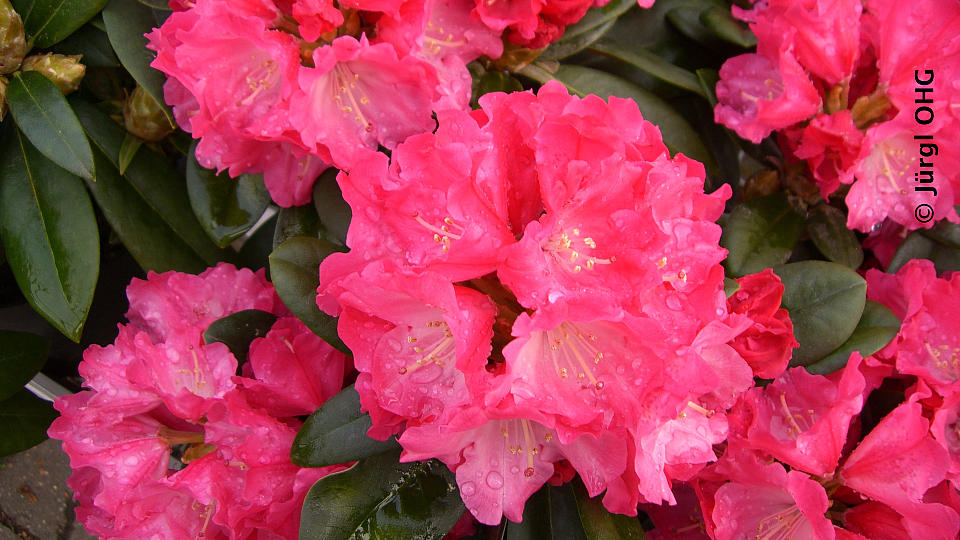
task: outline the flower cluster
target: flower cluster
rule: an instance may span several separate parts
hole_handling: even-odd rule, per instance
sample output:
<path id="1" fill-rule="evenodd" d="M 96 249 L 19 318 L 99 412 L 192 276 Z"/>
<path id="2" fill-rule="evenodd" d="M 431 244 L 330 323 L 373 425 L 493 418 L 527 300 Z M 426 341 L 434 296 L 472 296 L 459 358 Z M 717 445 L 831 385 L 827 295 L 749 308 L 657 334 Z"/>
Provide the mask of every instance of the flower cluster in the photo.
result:
<path id="1" fill-rule="evenodd" d="M 783 148 L 790 159 L 805 161 L 824 198 L 845 184 L 852 184 L 846 194 L 849 228 L 868 231 L 888 218 L 911 229 L 932 226 L 934 221 L 917 220 L 914 207 L 931 202 L 932 217 L 960 221 L 953 207 L 960 202 L 960 155 L 955 151 L 960 137 L 960 122 L 955 105 L 959 95 L 954 82 L 960 62 L 960 5 L 951 0 L 935 0 L 916 5 L 900 2 L 847 0 L 771 1 L 757 2 L 749 12 L 734 7 L 734 14 L 747 21 L 758 38 L 757 52 L 733 57 L 721 67 L 715 120 L 733 129 L 742 137 L 757 142 L 777 130 Z"/>
<path id="2" fill-rule="evenodd" d="M 911 261 L 894 276 L 871 269 L 867 274 L 868 297 L 889 307 L 904 323 L 898 335 L 888 346 L 867 359 L 854 352 L 845 368 L 828 376 L 812 375 L 802 368 L 791 368 L 766 386 L 753 388 L 742 395 L 727 417 L 730 425 L 726 448 L 718 462 L 705 468 L 678 495 L 679 508 L 671 510 L 644 505 L 662 538 L 813 538 L 820 540 L 877 538 L 902 538 L 955 539 L 960 531 L 960 497 L 957 493 L 960 468 L 960 370 L 960 345 L 955 328 L 960 302 L 960 278 L 938 279 L 930 261 Z M 885 416 L 873 420 L 862 412 L 874 392 L 891 403 Z"/>
<path id="3" fill-rule="evenodd" d="M 295 417 L 311 413 L 342 387 L 346 357 L 319 339 L 286 310 L 262 275 L 222 264 L 198 276 L 169 272 L 134 281 L 128 287 L 130 324 L 122 325 L 115 343 L 105 347 L 91 346 L 79 367 L 88 390 L 56 399 L 55 406 L 61 415 L 49 429 L 49 436 L 62 440 L 74 471 L 68 482 L 78 500 L 77 515 L 87 530 L 104 538 L 297 538 L 301 505 L 307 490 L 317 479 L 343 466 L 303 470 L 289 461 L 289 452 L 300 423 Z M 212 321 L 248 308 L 264 311 L 279 317 L 266 335 L 251 342 L 248 361 L 241 366 L 224 343 L 205 343 L 202 334 Z"/>
<path id="4" fill-rule="evenodd" d="M 629 100 L 571 97 L 561 85 L 550 82 L 536 93 L 486 94 L 473 114 L 450 110 L 440 116 L 437 132 L 409 137 L 390 157 L 373 152 L 337 180 L 354 213 L 346 240 L 351 252 L 331 255 L 320 266 L 319 306 L 339 318 L 339 335 L 353 351 L 361 403 L 374 420 L 369 435 L 380 439 L 399 432 L 405 461 L 438 457 L 454 470 L 466 507 L 484 524 L 521 519 L 524 501 L 549 479 L 563 480 L 578 472 L 592 497 L 606 490 L 604 504 L 613 511 L 635 515 L 638 502 L 675 502 L 670 480 L 687 480 L 716 457 L 713 446 L 727 437 L 726 412 L 752 384 L 755 372 L 774 377 L 784 369 L 794 342 L 791 323 L 779 306 L 782 287 L 771 272 L 743 279 L 741 292 L 729 305 L 724 293 L 717 220 L 731 191 L 703 194 L 703 165 L 680 155 L 671 158 L 657 131 Z"/>

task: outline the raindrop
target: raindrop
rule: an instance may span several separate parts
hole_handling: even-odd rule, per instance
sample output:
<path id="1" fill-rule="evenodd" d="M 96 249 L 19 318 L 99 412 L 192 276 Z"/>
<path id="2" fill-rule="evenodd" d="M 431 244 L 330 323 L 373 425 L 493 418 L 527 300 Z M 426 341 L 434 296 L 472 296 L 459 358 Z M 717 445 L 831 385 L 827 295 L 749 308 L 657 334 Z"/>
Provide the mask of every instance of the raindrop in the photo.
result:
<path id="1" fill-rule="evenodd" d="M 534 468 L 530 467 L 529 467 L 524 470 L 524 476 L 528 478 L 532 477 L 535 473 Z"/>
<path id="2" fill-rule="evenodd" d="M 625 368 L 623 365 L 619 365 L 616 369 L 616 373 L 619 375 L 623 375 L 625 372 Z"/>
<path id="3" fill-rule="evenodd" d="M 503 478 L 499 472 L 492 471 L 486 475 L 486 484 L 492 489 L 499 489 L 503 487 Z"/>
<path id="4" fill-rule="evenodd" d="M 682 305 L 679 299 L 675 296 L 669 296 L 666 300 L 666 304 L 669 308 L 673 310 L 678 311 L 682 310 Z"/>
<path id="5" fill-rule="evenodd" d="M 398 340 L 392 339 L 388 339 L 387 343 L 391 350 L 395 352 L 400 352 L 402 349 L 402 345 Z"/>
<path id="6" fill-rule="evenodd" d="M 411 380 L 415 383 L 420 384 L 424 384 L 432 382 L 439 378 L 443 373 L 443 369 L 435 364 L 429 364 L 418 369 L 411 374 Z"/>
<path id="7" fill-rule="evenodd" d="M 134 456 L 127 456 L 123 461 L 124 464 L 128 466 L 136 466 L 140 461 L 138 457 Z"/>
<path id="8" fill-rule="evenodd" d="M 706 438 L 708 434 L 706 427 L 702 425 L 701 425 L 696 428 L 697 435 L 698 434 L 701 438 Z"/>
<path id="9" fill-rule="evenodd" d="M 476 493 L 476 488 L 474 482 L 465 482 L 461 487 L 462 494 L 466 496 L 471 496 Z"/>

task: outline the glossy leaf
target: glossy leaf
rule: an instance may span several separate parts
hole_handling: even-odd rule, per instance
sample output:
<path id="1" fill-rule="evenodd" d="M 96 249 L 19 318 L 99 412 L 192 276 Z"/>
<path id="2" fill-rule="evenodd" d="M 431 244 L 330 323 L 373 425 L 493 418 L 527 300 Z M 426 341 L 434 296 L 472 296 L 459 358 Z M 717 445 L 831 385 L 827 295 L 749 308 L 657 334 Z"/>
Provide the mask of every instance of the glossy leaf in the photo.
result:
<path id="1" fill-rule="evenodd" d="M 317 481 L 306 496 L 301 515 L 300 538 L 315 540 L 345 540 L 356 538 L 403 540 L 441 540 L 465 512 L 453 474 L 437 461 L 406 463 L 399 463 L 399 452 L 390 452 L 362 460 L 346 471 L 326 476 Z"/>
<path id="2" fill-rule="evenodd" d="M 746 48 L 754 47 L 757 43 L 757 38 L 746 25 L 733 18 L 731 11 L 728 7 L 718 7 L 712 7 L 700 13 L 699 19 L 702 25 L 709 29 L 717 36 L 727 42 Z"/>
<path id="3" fill-rule="evenodd" d="M 846 228 L 846 217 L 842 211 L 826 204 L 819 204 L 810 211 L 807 221 L 807 230 L 814 244 L 820 252 L 830 260 L 853 269 L 859 268 L 863 261 L 863 251 L 854 232 Z"/>
<path id="4" fill-rule="evenodd" d="M 576 499 L 577 509 L 584 532 L 587 540 L 645 540 L 645 535 L 637 517 L 611 513 L 604 508 L 600 497 L 590 498 L 582 483 L 578 478 L 573 484 L 573 489 Z"/>
<path id="5" fill-rule="evenodd" d="M 716 97 L 716 86 L 719 80 L 719 75 L 718 71 L 714 69 L 703 68 L 696 70 L 696 75 L 703 94 L 712 108 L 717 105 L 718 101 Z"/>
<path id="6" fill-rule="evenodd" d="M 12 115 L 23 133 L 42 154 L 61 167 L 88 180 L 94 178 L 94 165 L 90 146 L 77 118 L 64 97 L 54 84 L 38 72 L 30 71 L 13 74 L 9 81 L 6 98 Z"/>
<path id="7" fill-rule="evenodd" d="M 737 277 L 761 271 L 766 268 L 786 262 L 802 232 L 803 224 L 803 217 L 793 210 L 784 193 L 776 193 L 765 197 L 754 199 L 735 207 L 723 228 L 720 244 L 729 251 L 727 258 L 724 263 L 729 273 Z"/>
<path id="8" fill-rule="evenodd" d="M 41 370 L 47 359 L 49 348 L 47 340 L 40 336 L 30 333 L 0 330 L 0 401 L 10 398 L 19 391 Z"/>
<path id="9" fill-rule="evenodd" d="M 585 35 L 590 33 L 610 22 L 614 21 L 621 15 L 636 5 L 635 0 L 612 0 L 601 7 L 593 8 L 588 11 L 578 22 L 565 28 L 563 36 L 558 40 L 557 44 L 571 42 L 579 40 Z"/>
<path id="10" fill-rule="evenodd" d="M 194 273 L 200 272 L 208 266 L 161 218 L 156 212 L 127 181 L 99 149 L 93 149 L 99 173 L 97 182 L 88 182 L 87 186 L 111 227 L 141 268 L 158 272 L 173 270 Z"/>
<path id="11" fill-rule="evenodd" d="M 739 290 L 741 286 L 736 280 L 726 277 L 724 279 L 724 288 L 725 296 L 728 298 L 733 294 Z"/>
<path id="12" fill-rule="evenodd" d="M 351 208 L 344 200 L 339 185 L 336 180 L 339 171 L 333 168 L 324 172 L 315 183 L 313 190 L 313 202 L 321 223 L 325 229 L 327 239 L 339 245 L 345 245 L 347 233 L 352 216 Z"/>
<path id="13" fill-rule="evenodd" d="M 863 314 L 853 333 L 840 347 L 822 359 L 805 367 L 807 371 L 817 374 L 828 374 L 845 367 L 852 352 L 857 351 L 864 357 L 871 355 L 883 348 L 895 338 L 901 327 L 901 321 L 886 306 L 867 299 L 864 309 Z"/>
<path id="14" fill-rule="evenodd" d="M 288 239 L 298 236 L 311 237 L 320 237 L 324 230 L 321 224 L 314 205 L 308 204 L 303 206 L 281 208 L 278 213 L 276 225 L 274 232 L 273 243 L 274 249 Z"/>
<path id="15" fill-rule="evenodd" d="M 124 174 L 141 146 L 142 146 L 143 140 L 128 132 L 124 137 L 120 148 L 117 166 L 121 175 Z"/>
<path id="16" fill-rule="evenodd" d="M 161 23 L 151 8 L 139 2 L 130 0 L 111 0 L 103 10 L 103 19 L 110 42 L 121 63 L 140 86 L 163 107 L 164 112 L 170 121 L 175 122 L 172 113 L 164 104 L 163 86 L 166 79 L 162 72 L 152 69 L 149 64 L 155 59 L 155 53 L 145 47 L 149 41 L 143 36 Z"/>
<path id="17" fill-rule="evenodd" d="M 106 33 L 91 24 L 87 24 L 56 45 L 52 51 L 63 54 L 82 54 L 82 63 L 89 68 L 109 67 L 108 68 L 118 67 L 120 63 L 113 50 Z"/>
<path id="18" fill-rule="evenodd" d="M 820 360 L 843 344 L 852 334 L 863 314 L 866 298 L 866 281 L 852 270 L 839 264 L 821 261 L 804 261 L 773 268 L 783 282 L 785 289 L 781 306 L 788 310 L 799 346 L 794 351 L 790 366 L 806 365 Z"/>
<path id="19" fill-rule="evenodd" d="M 524 91 L 523 85 L 516 79 L 506 72 L 494 70 L 486 71 L 481 67 L 478 69 L 474 69 L 471 96 L 471 107 L 475 108 L 479 108 L 478 99 L 487 93 L 496 92 L 503 92 L 507 93 L 517 91 Z"/>
<path id="20" fill-rule="evenodd" d="M 253 309 L 240 311 L 219 319 L 209 325 L 202 335 L 206 344 L 217 342 L 224 343 L 242 365 L 247 359 L 250 345 L 254 339 L 264 337 L 269 331 L 277 319 L 276 315 L 264 311 Z"/>
<path id="21" fill-rule="evenodd" d="M 913 231 L 906 237 L 897 250 L 886 271 L 890 273 L 895 273 L 911 259 L 928 259 L 933 262 L 938 273 L 954 271 L 960 271 L 960 250 L 957 246 L 957 240 L 960 240 L 960 228 L 948 223 L 936 225 L 933 229 Z"/>
<path id="22" fill-rule="evenodd" d="M 566 540 L 587 540 L 578 515 L 577 504 L 570 483 L 557 487 L 546 485 L 528 499 L 525 505 L 521 523 L 508 522 L 505 536 L 506 540 L 538 540 L 543 539 Z"/>
<path id="23" fill-rule="evenodd" d="M 628 81 L 598 70 L 574 65 L 561 65 L 554 71 L 550 71 L 542 65 L 534 63 L 521 70 L 521 74 L 542 83 L 552 80 L 557 80 L 566 86 L 569 91 L 581 97 L 594 93 L 605 100 L 610 96 L 632 99 L 636 102 L 645 119 L 657 125 L 662 133 L 664 142 L 672 153 L 681 152 L 687 156 L 704 163 L 709 170 L 716 170 L 716 162 L 700 138 L 687 121 L 668 104 L 656 95 Z"/>
<path id="24" fill-rule="evenodd" d="M 4 425 L 0 436 L 0 457 L 10 455 L 30 448 L 47 439 L 46 431 L 50 424 L 57 415 L 51 404 L 35 396 L 25 389 L 20 389 L 16 394 L 0 402 L 0 424 Z"/>
<path id="25" fill-rule="evenodd" d="M 337 336 L 337 319 L 322 312 L 316 305 L 316 290 L 319 284 L 319 264 L 330 254 L 341 249 L 322 239 L 303 237 L 295 237 L 289 239 L 275 249 L 269 257 L 270 274 L 277 293 L 288 309 L 317 335 L 336 348 L 346 353 L 350 351 Z"/>
<path id="26" fill-rule="evenodd" d="M 186 169 L 186 182 L 191 207 L 208 237 L 221 247 L 225 247 L 244 234 L 260 219 L 271 200 L 263 182 L 262 176 L 245 174 L 233 179 L 225 172 L 218 174 L 199 165 L 192 149 L 189 156 Z"/>
<path id="27" fill-rule="evenodd" d="M 627 47 L 611 40 L 603 40 L 591 46 L 592 50 L 617 59 L 641 70 L 663 81 L 678 87 L 688 90 L 704 97 L 703 90 L 696 75 L 667 61 L 646 49 L 637 47 Z"/>
<path id="28" fill-rule="evenodd" d="M 45 158 L 19 133 L 14 130 L 5 139 L 0 160 L 0 232 L 3 238 L 6 257 L 19 286 L 30 305 L 60 331 L 74 341 L 79 341 L 93 296 L 99 271 L 99 236 L 92 205 L 80 179 Z"/>
<path id="29" fill-rule="evenodd" d="M 671 2 L 672 7 L 666 12 L 666 20 L 683 35 L 692 40 L 709 47 L 722 43 L 712 29 L 706 27 L 702 21 L 703 14 L 712 8 L 729 8 L 726 4 L 720 1 L 702 0 L 687 1 Z"/>
<path id="30" fill-rule="evenodd" d="M 361 412 L 359 395 L 352 385 L 342 390 L 326 402 L 311 415 L 298 432 L 291 449 L 291 461 L 302 467 L 319 467 L 361 459 L 400 448 L 393 436 L 385 442 L 367 437 L 367 430 L 373 425 L 369 415 Z"/>
<path id="31" fill-rule="evenodd" d="M 189 197 L 185 179 L 168 160 L 146 147 L 142 147 L 133 157 L 123 176 L 127 183 L 166 225 L 208 265 L 230 258 L 230 253 L 219 248 L 210 240 L 188 204 Z M 110 160 L 115 168 L 119 168 L 121 149 L 127 132 L 95 107 L 83 101 L 75 100 L 73 104 L 78 116 L 92 143 L 100 149 Z"/>
<path id="32" fill-rule="evenodd" d="M 39 48 L 47 48 L 66 38 L 95 15 L 101 11 L 107 0 L 33 0 L 32 7 L 23 19 L 24 27 L 33 45 Z"/>

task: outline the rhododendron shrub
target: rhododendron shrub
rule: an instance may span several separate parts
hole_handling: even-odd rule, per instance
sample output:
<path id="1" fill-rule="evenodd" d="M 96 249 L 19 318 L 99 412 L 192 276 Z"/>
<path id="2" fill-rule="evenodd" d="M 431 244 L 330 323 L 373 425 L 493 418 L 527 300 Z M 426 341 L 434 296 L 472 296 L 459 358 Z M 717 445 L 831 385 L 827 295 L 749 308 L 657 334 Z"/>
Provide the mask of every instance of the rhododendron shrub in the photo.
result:
<path id="1" fill-rule="evenodd" d="M 133 281 L 128 288 L 130 309 L 115 344 L 87 349 L 79 368 L 88 390 L 59 398 L 55 405 L 61 415 L 49 429 L 50 436 L 62 440 L 74 472 L 68 482 L 78 500 L 77 515 L 87 530 L 104 538 L 247 538 L 297 538 L 301 503 L 308 489 L 318 478 L 345 467 L 301 468 L 290 462 L 289 451 L 300 423 L 296 417 L 313 411 L 341 388 L 347 363 L 345 356 L 318 338 L 286 310 L 263 275 L 221 264 L 199 275 L 168 272 Z M 224 342 L 205 342 L 203 334 L 211 322 L 244 310 L 259 310 L 273 315 L 277 320 L 265 335 L 251 342 L 248 361 L 241 366 Z"/>
<path id="2" fill-rule="evenodd" d="M 843 196 L 849 209 L 847 227 L 867 232 L 889 219 L 909 229 L 930 228 L 938 220 L 960 221 L 955 211 L 958 183 L 956 146 L 960 125 L 948 104 L 955 101 L 957 89 L 952 83 L 960 55 L 960 47 L 954 38 L 960 25 L 960 6 L 949 0 L 925 2 L 916 8 L 904 3 L 820 0 L 801 3 L 777 0 L 758 3 L 750 10 L 734 9 L 734 14 L 749 23 L 758 40 L 757 51 L 731 58 L 721 67 L 715 120 L 735 130 L 740 136 L 757 143 L 775 131 L 789 158 L 807 163 L 809 179 L 817 185 L 824 199 L 835 193 Z"/>
<path id="3" fill-rule="evenodd" d="M 346 239 L 351 252 L 330 255 L 320 267 L 319 306 L 339 318 L 339 334 L 355 355 L 361 401 L 374 423 L 368 434 L 381 439 L 398 432 L 404 461 L 438 457 L 454 470 L 466 507 L 483 523 L 496 524 L 502 515 L 520 521 L 524 501 L 554 473 L 556 462 L 565 459 L 579 474 L 592 497 L 605 491 L 604 504 L 614 511 L 635 515 L 637 502 L 676 502 L 669 482 L 688 479 L 716 457 L 712 446 L 727 438 L 726 412 L 752 384 L 755 369 L 769 376 L 783 371 L 793 336 L 772 274 L 748 278 L 732 310 L 724 295 L 717 219 L 730 192 L 703 193 L 703 166 L 681 155 L 670 157 L 656 128 L 644 120 L 632 101 L 572 98 L 560 84 L 546 84 L 537 93 L 489 94 L 475 113 L 449 111 L 440 116 L 436 133 L 413 136 L 396 148 L 390 161 L 376 155 L 337 179 L 354 216 Z M 771 358 L 756 350 L 749 363 L 738 351 L 762 348 L 760 341 L 786 339 Z"/>

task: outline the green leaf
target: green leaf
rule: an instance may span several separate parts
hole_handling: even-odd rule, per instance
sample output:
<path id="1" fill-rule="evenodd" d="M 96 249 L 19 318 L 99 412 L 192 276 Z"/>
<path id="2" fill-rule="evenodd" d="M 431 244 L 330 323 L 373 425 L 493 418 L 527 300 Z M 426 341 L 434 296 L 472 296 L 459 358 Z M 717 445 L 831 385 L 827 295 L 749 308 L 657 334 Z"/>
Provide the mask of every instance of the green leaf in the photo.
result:
<path id="1" fill-rule="evenodd" d="M 506 540 L 537 540 L 544 539 L 567 540 L 587 540 L 578 515 L 577 504 L 570 483 L 557 487 L 545 485 L 526 501 L 521 523 L 508 522 L 506 532 Z"/>
<path id="2" fill-rule="evenodd" d="M 315 483 L 306 496 L 301 515 L 300 538 L 315 540 L 346 540 L 356 538 L 368 538 L 372 540 L 441 540 L 459 519 L 465 510 L 452 473 L 436 461 L 407 463 L 398 463 L 399 452 L 390 452 L 362 460 L 348 470 L 323 477 Z"/>
<path id="3" fill-rule="evenodd" d="M 814 244 L 820 252 L 830 260 L 853 269 L 859 268 L 863 261 L 863 252 L 855 233 L 846 227 L 846 217 L 842 211 L 826 204 L 819 204 L 810 211 L 807 221 L 807 229 Z"/>
<path id="4" fill-rule="evenodd" d="M 718 102 L 715 91 L 719 78 L 719 74 L 716 69 L 703 68 L 695 71 L 703 94 L 712 108 L 716 106 Z"/>
<path id="5" fill-rule="evenodd" d="M 645 540 L 645 535 L 637 517 L 609 513 L 603 506 L 599 497 L 591 498 L 582 483 L 579 479 L 574 482 L 573 487 L 581 523 L 586 536 L 587 540 Z"/>
<path id="6" fill-rule="evenodd" d="M 270 273 L 277 293 L 288 309 L 311 329 L 314 333 L 339 350 L 349 354 L 349 350 L 337 336 L 337 319 L 322 312 L 316 304 L 316 291 L 319 284 L 318 268 L 323 259 L 332 253 L 340 251 L 338 247 L 322 239 L 303 237 L 295 237 L 289 239 L 275 249 L 269 257 Z"/>
<path id="7" fill-rule="evenodd" d="M 22 389 L 42 368 L 46 361 L 49 350 L 49 345 L 46 339 L 38 335 L 22 332 L 0 330 L 0 401 L 10 398 Z"/>
<path id="8" fill-rule="evenodd" d="M 52 50 L 61 54 L 82 54 L 82 63 L 88 68 L 99 68 L 104 67 L 109 68 L 118 67 L 120 64 L 111 46 L 106 33 L 99 29 L 93 24 L 87 24 L 56 45 Z"/>
<path id="9" fill-rule="evenodd" d="M 129 166 L 143 142 L 143 140 L 128 132 L 124 137 L 119 153 L 118 160 L 118 169 L 121 175 L 123 175 Z"/>
<path id="10" fill-rule="evenodd" d="M 47 48 L 59 42 L 71 34 L 99 12 L 106 5 L 106 0 L 33 0 L 32 8 L 22 21 L 34 47 Z"/>
<path id="11" fill-rule="evenodd" d="M 313 190 L 313 202 L 321 223 L 326 231 L 327 239 L 339 245 L 345 245 L 347 233 L 352 216 L 352 212 L 350 207 L 343 198 L 339 185 L 336 180 L 339 171 L 332 168 L 324 172 L 315 183 Z"/>
<path id="12" fill-rule="evenodd" d="M 666 16 L 667 21 L 682 34 L 688 38 L 707 47 L 712 47 L 722 43 L 714 31 L 706 27 L 702 21 L 702 15 L 712 8 L 730 9 L 725 3 L 719 1 L 703 0 L 683 1 L 672 2 L 671 5 L 677 5 L 667 11 Z"/>
<path id="13" fill-rule="evenodd" d="M 0 233 L 3 239 L 6 257 L 21 290 L 31 306 L 61 332 L 74 341 L 79 341 L 93 296 L 99 271 L 99 235 L 91 203 L 80 179 L 45 158 L 18 132 L 8 134 L 3 143 L 0 176 Z"/>
<path id="14" fill-rule="evenodd" d="M 632 0 L 612 0 L 602 7 L 592 8 L 575 24 L 566 27 L 563 35 L 557 43 L 571 42 L 579 40 L 585 35 L 590 33 L 610 22 L 614 21 L 621 15 L 637 4 Z"/>
<path id="15" fill-rule="evenodd" d="M 556 61 L 564 59 L 574 55 L 590 46 L 607 34 L 616 24 L 616 19 L 606 22 L 588 31 L 566 40 L 561 40 L 550 45 L 538 58 L 539 62 L 550 61 Z"/>
<path id="16" fill-rule="evenodd" d="M 12 115 L 23 133 L 44 156 L 68 171 L 89 180 L 94 179 L 94 165 L 90 146 L 77 118 L 64 97 L 52 82 L 38 72 L 19 72 L 12 76 L 8 84 L 6 97 Z"/>
<path id="17" fill-rule="evenodd" d="M 938 274 L 950 271 L 960 271 L 960 250 L 956 246 L 955 241 L 958 233 L 954 232 L 953 224 L 937 224 L 932 230 L 918 230 L 911 232 L 899 246 L 886 271 L 890 273 L 895 273 L 904 265 L 912 259 L 927 259 L 933 262 Z M 960 227 L 955 230 L 960 231 Z"/>
<path id="18" fill-rule="evenodd" d="M 156 212 L 122 176 L 99 149 L 95 149 L 94 154 L 98 169 L 98 181 L 87 182 L 87 186 L 110 225 L 130 253 L 144 271 L 151 270 L 158 272 L 173 270 L 198 274 L 208 266 L 161 218 Z"/>
<path id="19" fill-rule="evenodd" d="M 702 12 L 699 17 L 701 24 L 710 30 L 717 36 L 725 41 L 744 48 L 748 48 L 756 46 L 757 42 L 757 38 L 747 26 L 733 18 L 730 9 L 725 7 L 712 7 Z"/>
<path id="20" fill-rule="evenodd" d="M 319 238 L 324 229 L 321 224 L 314 205 L 308 204 L 303 206 L 281 208 L 279 212 L 273 238 L 273 248 L 277 247 L 288 239 L 299 236 Z"/>
<path id="21" fill-rule="evenodd" d="M 326 402 L 311 415 L 298 432 L 291 449 L 291 461 L 302 467 L 320 467 L 362 459 L 400 448 L 393 436 L 385 442 L 367 437 L 367 430 L 373 425 L 370 416 L 361 412 L 359 395 L 352 385 L 340 391 Z"/>
<path id="22" fill-rule="evenodd" d="M 0 422 L 3 426 L 3 430 L 0 436 L 0 457 L 10 455 L 30 448 L 47 439 L 46 430 L 57 415 L 51 404 L 35 396 L 25 389 L 21 389 L 7 400 L 0 401 Z"/>
<path id="23" fill-rule="evenodd" d="M 195 144 L 189 155 L 186 170 L 187 189 L 191 207 L 208 237 L 221 247 L 225 247 L 244 234 L 260 219 L 271 200 L 263 182 L 262 176 L 244 174 L 234 180 L 225 172 L 218 174 L 199 165 L 194 154 Z"/>
<path id="24" fill-rule="evenodd" d="M 733 294 L 739 290 L 741 286 L 736 280 L 726 277 L 724 279 L 724 288 L 725 296 L 728 298 Z"/>
<path id="25" fill-rule="evenodd" d="M 103 18 L 109 40 L 121 63 L 139 85 L 163 107 L 164 112 L 170 122 L 175 123 L 171 112 L 164 104 L 163 85 L 166 79 L 163 73 L 150 67 L 150 63 L 155 59 L 155 53 L 145 47 L 149 41 L 143 36 L 161 23 L 153 10 L 142 3 L 130 0 L 111 0 L 103 10 Z"/>
<path id="26" fill-rule="evenodd" d="M 864 357 L 871 355 L 883 348 L 893 340 L 901 328 L 901 322 L 887 307 L 867 299 L 861 319 L 852 334 L 840 347 L 822 359 L 804 367 L 809 373 L 820 374 L 829 374 L 846 366 L 852 352 L 857 351 Z"/>
<path id="27" fill-rule="evenodd" d="M 544 84 L 550 80 L 557 80 L 566 86 L 569 91 L 581 97 L 591 94 L 607 99 L 611 96 L 632 99 L 636 102 L 645 119 L 657 125 L 661 131 L 664 142 L 672 153 L 681 152 L 687 156 L 705 164 L 709 170 L 716 170 L 717 166 L 715 160 L 700 138 L 687 121 L 668 104 L 656 95 L 628 81 L 598 70 L 574 65 L 561 65 L 553 72 L 534 62 L 519 73 Z"/>
<path id="28" fill-rule="evenodd" d="M 143 202 L 150 206 L 154 214 L 160 217 L 174 233 L 208 265 L 230 258 L 231 253 L 221 249 L 210 240 L 190 207 L 186 203 L 189 199 L 186 183 L 183 177 L 167 159 L 146 147 L 142 147 L 132 159 L 123 176 L 129 186 L 135 190 Z M 94 106 L 81 100 L 73 100 L 74 108 L 91 141 L 109 158 L 115 168 L 119 168 L 121 149 L 127 132 Z"/>
<path id="29" fill-rule="evenodd" d="M 205 343 L 210 344 L 214 342 L 224 343 L 237 359 L 240 364 L 246 362 L 250 345 L 254 339 L 265 336 L 269 331 L 277 319 L 276 315 L 256 309 L 249 309 L 240 311 L 219 319 L 210 324 L 204 332 L 203 337 Z"/>
<path id="30" fill-rule="evenodd" d="M 792 208 L 784 193 L 775 194 L 752 200 L 737 206 L 730 215 L 723 229 L 721 245 L 729 251 L 727 258 L 724 263 L 729 273 L 738 277 L 784 263 L 791 253 L 802 231 L 804 218 Z"/>
<path id="31" fill-rule="evenodd" d="M 646 49 L 637 47 L 626 47 L 619 43 L 611 40 L 603 40 L 591 46 L 591 50 L 617 59 L 641 70 L 663 81 L 705 97 L 703 90 L 696 75 L 667 61 Z"/>
<path id="32" fill-rule="evenodd" d="M 856 272 L 839 264 L 821 261 L 804 261 L 773 268 L 783 281 L 785 289 L 781 305 L 788 310 L 799 346 L 794 351 L 790 366 L 805 366 L 821 359 L 836 349 L 851 336 L 864 310 L 866 295 L 866 282 Z"/>

